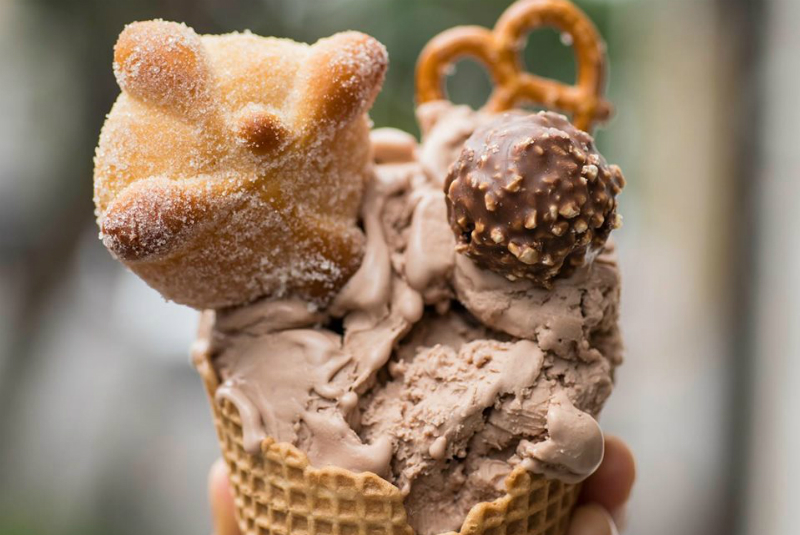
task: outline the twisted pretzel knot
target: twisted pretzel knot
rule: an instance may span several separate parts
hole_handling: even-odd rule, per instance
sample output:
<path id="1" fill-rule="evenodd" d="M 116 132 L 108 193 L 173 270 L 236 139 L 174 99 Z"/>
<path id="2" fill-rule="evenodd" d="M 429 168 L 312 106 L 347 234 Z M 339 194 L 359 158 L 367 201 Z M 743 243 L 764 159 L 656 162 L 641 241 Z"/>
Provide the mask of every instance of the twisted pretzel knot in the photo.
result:
<path id="1" fill-rule="evenodd" d="M 486 111 L 497 112 L 510 109 L 520 102 L 530 102 L 572 114 L 572 122 L 580 129 L 590 131 L 594 122 L 606 120 L 610 116 L 611 106 L 603 97 L 606 62 L 605 46 L 595 27 L 584 13 L 568 0 L 520 0 L 506 9 L 493 30 L 475 26 L 465 26 L 453 28 L 434 37 L 423 50 L 418 61 L 416 76 L 416 95 L 418 103 L 446 99 L 444 80 L 447 67 L 464 56 L 471 56 L 486 65 L 494 85 L 493 91 L 484 107 Z M 551 26 L 571 36 L 577 62 L 577 85 L 569 85 L 526 72 L 521 55 L 527 33 L 542 26 Z"/>

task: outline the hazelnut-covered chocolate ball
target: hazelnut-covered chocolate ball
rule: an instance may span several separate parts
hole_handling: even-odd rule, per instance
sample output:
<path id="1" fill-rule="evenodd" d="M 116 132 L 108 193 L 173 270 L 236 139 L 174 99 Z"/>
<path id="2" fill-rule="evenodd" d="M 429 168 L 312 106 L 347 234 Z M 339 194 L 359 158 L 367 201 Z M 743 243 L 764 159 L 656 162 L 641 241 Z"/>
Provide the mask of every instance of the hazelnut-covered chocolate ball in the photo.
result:
<path id="1" fill-rule="evenodd" d="M 616 196 L 626 183 L 618 166 L 609 164 L 597 150 L 590 135 L 574 127 L 564 116 L 549 111 L 535 114 L 507 113 L 476 130 L 466 142 L 459 157 L 450 169 L 445 185 L 449 221 L 456 236 L 458 252 L 465 254 L 482 267 L 498 273 L 511 280 L 527 278 L 548 289 L 556 277 L 569 276 L 577 267 L 590 263 L 603 247 L 612 229 L 620 227 Z"/>

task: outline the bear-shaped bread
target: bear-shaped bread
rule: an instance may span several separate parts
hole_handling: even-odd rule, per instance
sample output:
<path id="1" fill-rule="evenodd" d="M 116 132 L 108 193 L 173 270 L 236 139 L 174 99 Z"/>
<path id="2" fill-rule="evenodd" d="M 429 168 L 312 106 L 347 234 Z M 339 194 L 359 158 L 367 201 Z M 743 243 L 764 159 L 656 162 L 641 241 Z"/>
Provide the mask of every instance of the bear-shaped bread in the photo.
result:
<path id="1" fill-rule="evenodd" d="M 377 40 L 357 32 L 343 32 L 310 45 L 245 33 L 202 37 L 183 24 L 161 21 L 131 23 L 121 34 L 114 51 L 114 73 L 122 92 L 104 124 L 95 158 L 94 197 L 101 239 L 113 254 L 168 299 L 197 308 L 220 308 L 247 303 L 263 296 L 295 295 L 324 305 L 357 269 L 361 262 L 364 238 L 356 219 L 370 164 L 369 122 L 366 115 L 382 85 L 388 61 L 385 49 Z"/>

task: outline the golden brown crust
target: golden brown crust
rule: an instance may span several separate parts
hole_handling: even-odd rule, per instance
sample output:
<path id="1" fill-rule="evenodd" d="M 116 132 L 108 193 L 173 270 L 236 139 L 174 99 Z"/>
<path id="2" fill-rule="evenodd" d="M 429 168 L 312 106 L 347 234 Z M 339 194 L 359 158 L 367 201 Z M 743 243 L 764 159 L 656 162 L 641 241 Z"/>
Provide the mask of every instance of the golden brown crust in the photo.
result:
<path id="1" fill-rule="evenodd" d="M 196 104 L 198 100 L 206 96 L 209 74 L 205 56 L 199 36 L 183 24 L 161 21 L 147 21 L 130 24 L 122 32 L 115 46 L 114 53 L 115 75 L 122 90 L 147 102 L 187 109 Z"/>
<path id="2" fill-rule="evenodd" d="M 432 39 L 422 52 L 418 61 L 416 79 L 418 103 L 445 99 L 444 78 L 448 66 L 464 56 L 472 56 L 487 67 L 495 87 L 485 107 L 487 111 L 496 112 L 508 110 L 524 102 L 537 104 L 572 114 L 574 126 L 589 132 L 594 122 L 607 119 L 611 111 L 610 105 L 603 98 L 606 64 L 605 46 L 596 29 L 583 12 L 568 0 L 522 0 L 512 4 L 501 17 L 492 32 L 484 28 L 468 26 L 450 29 Z M 573 86 L 536 76 L 525 71 L 520 46 L 528 32 L 543 26 L 552 26 L 572 37 L 578 68 L 577 83 Z"/>
<path id="3" fill-rule="evenodd" d="M 246 303 L 265 295 L 295 293 L 323 304 L 359 266 L 364 238 L 355 221 L 370 163 L 368 122 L 365 116 L 382 84 L 387 64 L 386 50 L 374 39 L 356 32 L 339 33 L 312 46 L 280 39 L 258 37 L 248 33 L 200 37 L 185 25 L 158 20 L 131 24 L 122 33 L 116 47 L 114 72 L 123 91 L 105 123 L 95 159 L 95 204 L 103 241 L 124 263 L 169 299 L 198 308 L 219 308 Z"/>
<path id="4" fill-rule="evenodd" d="M 348 121 L 363 112 L 366 104 L 371 104 L 379 92 L 388 63 L 384 47 L 374 38 L 358 32 L 347 31 L 319 41 L 315 45 L 315 52 L 306 64 L 300 76 L 305 84 L 305 90 L 298 104 L 298 120 L 307 123 L 337 121 Z"/>
<path id="5" fill-rule="evenodd" d="M 266 110 L 258 110 L 243 114 L 238 126 L 237 135 L 243 143 L 255 152 L 262 155 L 266 155 L 279 149 L 289 141 L 291 134 L 278 116 Z"/>
<path id="6" fill-rule="evenodd" d="M 210 207 L 208 198 L 199 187 L 187 187 L 186 183 L 164 180 L 152 179 L 134 183 L 118 195 L 105 214 L 101 228 L 105 245 L 122 261 L 133 261 L 156 257 L 176 248 L 176 242 L 199 221 Z"/>

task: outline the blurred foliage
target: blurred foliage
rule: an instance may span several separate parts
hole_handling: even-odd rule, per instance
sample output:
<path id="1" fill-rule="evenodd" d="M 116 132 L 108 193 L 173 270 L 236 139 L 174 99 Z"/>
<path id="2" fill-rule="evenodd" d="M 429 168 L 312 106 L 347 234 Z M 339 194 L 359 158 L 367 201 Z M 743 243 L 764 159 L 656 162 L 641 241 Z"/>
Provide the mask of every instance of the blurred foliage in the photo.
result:
<path id="1" fill-rule="evenodd" d="M 184 21 L 201 33 L 220 33 L 248 29 L 260 35 L 271 35 L 309 42 L 342 30 L 356 29 L 373 35 L 386 45 L 390 54 L 390 69 L 384 88 L 371 114 L 376 126 L 393 126 L 417 133 L 413 114 L 414 68 L 418 54 L 431 37 L 452 26 L 464 24 L 491 26 L 510 3 L 506 0 L 336 0 L 315 1 L 279 0 L 246 1 L 242 0 L 147 0 L 136 2 L 99 0 L 31 0 L 78 29 L 81 36 L 83 67 L 97 83 L 93 85 L 93 121 L 98 127 L 117 92 L 109 64 L 113 45 L 124 24 L 136 20 L 159 18 Z M 557 32 L 546 29 L 531 33 L 525 55 L 526 64 L 538 74 L 570 82 L 574 81 L 575 63 L 571 49 L 561 43 Z M 484 101 L 490 90 L 488 78 L 482 69 L 468 61 L 463 61 L 448 84 L 453 101 L 478 106 Z M 604 34 L 609 5 L 603 1 L 578 1 Z"/>

